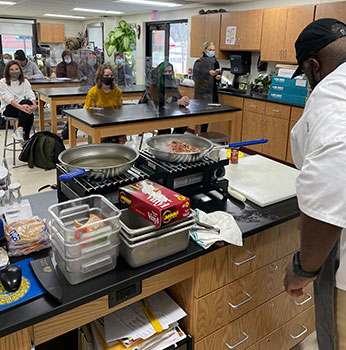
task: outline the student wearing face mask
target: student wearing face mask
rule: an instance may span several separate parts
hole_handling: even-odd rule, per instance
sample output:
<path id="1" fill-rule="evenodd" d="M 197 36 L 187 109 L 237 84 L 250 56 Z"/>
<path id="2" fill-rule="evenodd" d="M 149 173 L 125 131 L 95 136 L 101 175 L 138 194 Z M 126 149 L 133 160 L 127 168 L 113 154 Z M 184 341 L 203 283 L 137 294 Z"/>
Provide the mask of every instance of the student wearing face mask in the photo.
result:
<path id="1" fill-rule="evenodd" d="M 17 61 L 12 60 L 7 63 L 4 74 L 4 78 L 0 80 L 0 113 L 10 117 L 18 118 L 18 125 L 13 136 L 16 141 L 23 142 L 29 139 L 30 132 L 33 122 L 33 113 L 37 108 L 35 96 L 30 84 L 24 77 L 23 71 L 20 65 Z"/>
<path id="2" fill-rule="evenodd" d="M 11 59 L 12 61 L 12 56 L 9 54 L 3 54 L 2 58 L 0 62 L 0 78 L 1 80 L 4 76 L 4 73 L 6 65 Z"/>
<path id="3" fill-rule="evenodd" d="M 133 81 L 132 68 L 126 63 L 125 62 L 123 54 L 119 52 L 115 54 L 115 67 L 116 81 L 118 86 L 131 86 L 133 85 Z"/>
<path id="4" fill-rule="evenodd" d="M 17 50 L 14 54 L 14 58 L 20 65 L 23 71 L 25 80 L 26 79 L 38 79 L 43 78 L 43 74 L 35 63 L 27 59 L 27 58 L 24 51 L 20 49 L 21 50 Z"/>
<path id="5" fill-rule="evenodd" d="M 95 78 L 96 82 L 96 85 L 92 87 L 89 91 L 87 95 L 86 100 L 84 107 L 87 109 L 95 107 L 104 108 L 114 108 L 121 107 L 123 104 L 122 93 L 121 89 L 117 87 L 115 83 L 113 70 L 110 64 L 106 63 L 100 66 L 97 70 Z M 126 143 L 126 135 L 115 136 L 115 141 L 121 143 Z"/>
<path id="6" fill-rule="evenodd" d="M 209 103 L 218 103 L 217 82 L 221 79 L 219 62 L 215 59 L 215 43 L 208 41 L 203 44 L 202 49 L 202 57 L 196 60 L 193 69 L 193 79 L 195 83 L 195 98 Z M 201 132 L 206 132 L 209 124 L 205 124 L 201 126 Z"/>
<path id="7" fill-rule="evenodd" d="M 172 64 L 168 62 L 161 62 L 151 73 L 150 89 L 147 94 L 148 100 L 152 102 L 155 106 L 159 108 L 164 106 L 168 104 L 178 106 L 186 107 L 190 104 L 190 99 L 186 96 L 181 96 L 178 90 L 177 82 L 176 81 Z M 186 131 L 187 127 L 181 127 L 177 128 L 174 128 L 173 133 L 183 134 Z M 158 134 L 170 134 L 172 129 L 165 129 L 160 131 L 159 129 Z"/>
<path id="8" fill-rule="evenodd" d="M 95 52 L 92 52 L 85 60 L 83 64 L 79 66 L 79 75 L 80 77 L 84 82 L 85 83 L 89 85 L 95 85 L 95 78 L 98 67 L 97 57 Z"/>
<path id="9" fill-rule="evenodd" d="M 59 78 L 66 78 L 77 79 L 78 77 L 78 65 L 73 59 L 72 53 L 68 50 L 64 50 L 62 53 L 62 62 L 59 63 L 56 68 L 56 77 Z"/>

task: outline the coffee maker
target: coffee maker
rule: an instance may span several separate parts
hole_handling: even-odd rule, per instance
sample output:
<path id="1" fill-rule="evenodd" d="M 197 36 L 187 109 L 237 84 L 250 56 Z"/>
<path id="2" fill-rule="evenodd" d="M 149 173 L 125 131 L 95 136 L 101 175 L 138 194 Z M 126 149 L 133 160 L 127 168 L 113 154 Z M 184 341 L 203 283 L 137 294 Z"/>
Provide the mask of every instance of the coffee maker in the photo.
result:
<path id="1" fill-rule="evenodd" d="M 230 67 L 231 65 L 230 71 L 234 76 L 232 89 L 240 93 L 245 93 L 247 86 L 247 78 L 242 76 L 246 75 L 250 73 L 251 61 L 251 52 L 235 52 L 230 54 Z"/>

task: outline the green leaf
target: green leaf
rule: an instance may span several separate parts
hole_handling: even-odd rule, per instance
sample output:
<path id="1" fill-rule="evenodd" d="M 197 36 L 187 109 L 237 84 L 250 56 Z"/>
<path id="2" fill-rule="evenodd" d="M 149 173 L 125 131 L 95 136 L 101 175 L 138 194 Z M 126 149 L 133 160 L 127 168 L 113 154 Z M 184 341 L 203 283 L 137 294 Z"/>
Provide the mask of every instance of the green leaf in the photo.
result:
<path id="1" fill-rule="evenodd" d="M 120 31 L 116 31 L 114 35 L 113 34 L 113 38 L 117 39 L 118 38 L 126 34 L 124 33 L 126 32 Z"/>
<path id="2" fill-rule="evenodd" d="M 115 49 L 115 45 L 109 45 L 108 49 L 107 47 L 106 49 L 108 57 L 109 55 L 110 57 L 113 53 Z"/>
<path id="3" fill-rule="evenodd" d="M 127 51 L 129 47 L 130 43 L 130 41 L 129 37 L 126 37 L 126 35 L 123 39 L 124 52 L 125 51 Z"/>

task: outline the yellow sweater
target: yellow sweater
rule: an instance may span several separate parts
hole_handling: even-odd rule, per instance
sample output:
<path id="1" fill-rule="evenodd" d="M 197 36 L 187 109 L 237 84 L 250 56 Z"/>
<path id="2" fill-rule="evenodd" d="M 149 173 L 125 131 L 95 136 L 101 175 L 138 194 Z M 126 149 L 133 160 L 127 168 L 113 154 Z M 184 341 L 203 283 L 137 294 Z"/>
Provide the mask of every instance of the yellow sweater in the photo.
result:
<path id="1" fill-rule="evenodd" d="M 122 97 L 122 92 L 120 88 L 117 88 L 113 89 L 108 93 L 106 93 L 95 85 L 89 91 L 87 95 L 86 100 L 84 107 L 84 108 L 97 107 L 117 107 L 122 106 L 123 102 Z"/>

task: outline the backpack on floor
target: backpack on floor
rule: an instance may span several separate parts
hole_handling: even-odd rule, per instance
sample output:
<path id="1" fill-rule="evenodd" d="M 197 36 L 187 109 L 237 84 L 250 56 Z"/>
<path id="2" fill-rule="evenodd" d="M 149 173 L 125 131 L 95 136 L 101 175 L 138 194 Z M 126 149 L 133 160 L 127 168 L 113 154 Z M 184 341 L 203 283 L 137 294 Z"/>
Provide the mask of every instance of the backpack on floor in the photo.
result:
<path id="1" fill-rule="evenodd" d="M 34 166 L 42 168 L 47 170 L 55 168 L 58 161 L 58 157 L 61 152 L 65 150 L 65 147 L 61 138 L 55 134 L 48 131 L 44 131 L 35 133 L 24 145 L 22 150 L 19 156 L 20 161 L 27 162 L 29 167 L 33 168 Z"/>

